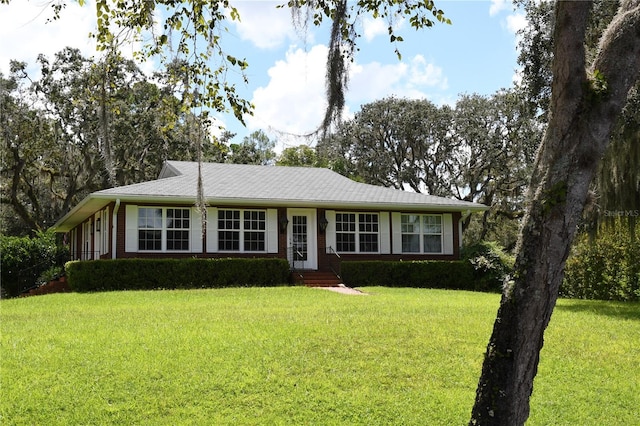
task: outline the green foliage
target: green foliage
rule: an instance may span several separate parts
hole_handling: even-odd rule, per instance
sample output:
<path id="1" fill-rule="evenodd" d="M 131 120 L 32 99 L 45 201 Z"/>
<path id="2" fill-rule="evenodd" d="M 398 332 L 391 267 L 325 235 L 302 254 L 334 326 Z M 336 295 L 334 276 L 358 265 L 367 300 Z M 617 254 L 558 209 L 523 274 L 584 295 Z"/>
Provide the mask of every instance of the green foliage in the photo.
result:
<path id="1" fill-rule="evenodd" d="M 68 258 L 68 253 L 66 249 L 56 243 L 56 235 L 52 232 L 40 232 L 34 237 L 16 237 L 0 235 L 1 293 L 2 297 L 15 297 L 29 289 L 34 287 L 48 279 L 54 272 L 60 274 L 60 268 Z"/>
<path id="2" fill-rule="evenodd" d="M 565 267 L 565 278 L 560 289 L 560 296 L 573 298 L 630 301 L 640 301 L 640 229 L 636 226 L 635 233 L 635 239 L 631 237 L 629 229 L 619 220 L 613 225 L 604 227 L 597 237 L 592 242 L 587 235 L 582 235 L 575 244 Z"/>
<path id="3" fill-rule="evenodd" d="M 411 188 L 413 191 L 483 203 L 492 208 L 481 220 L 477 240 L 492 238 L 508 219 L 518 228 L 518 219 L 523 216 L 525 195 L 537 149 L 541 139 L 540 127 L 530 112 L 522 94 L 517 90 L 498 92 L 492 96 L 468 95 L 462 96 L 453 108 L 447 105 L 439 107 L 426 100 L 387 98 L 363 106 L 353 119 L 342 123 L 332 134 L 318 142 L 318 152 L 328 159 L 329 168 L 350 178 L 376 185 L 401 189 Z M 505 239 L 505 245 L 511 246 L 516 243 Z"/>
<path id="4" fill-rule="evenodd" d="M 107 51 L 123 42 L 139 42 L 141 47 L 134 55 L 141 61 L 156 59 L 163 63 L 171 77 L 180 87 L 184 100 L 183 109 L 203 106 L 219 111 L 232 111 L 237 119 L 244 124 L 244 114 L 250 114 L 253 107 L 250 102 L 237 94 L 235 84 L 227 80 L 227 74 L 240 74 L 246 83 L 247 79 L 244 73 L 248 65 L 246 61 L 222 50 L 220 38 L 227 31 L 226 22 L 240 19 L 238 12 L 227 0 L 216 2 L 201 0 L 186 2 L 176 2 L 172 0 L 113 2 L 106 0 L 98 0 L 96 4 L 97 14 L 97 31 L 95 35 L 99 50 Z M 175 58 L 182 63 L 180 67 L 168 66 Z"/>
<path id="5" fill-rule="evenodd" d="M 9 78 L 0 77 L 0 104 L 5 123 L 0 136 L 0 185 L 2 189 L 2 215 L 9 223 L 3 223 L 3 230 L 17 235 L 25 228 L 29 230 L 46 229 L 88 193 L 113 186 L 121 186 L 157 178 L 165 159 L 195 161 L 201 144 L 202 159 L 222 162 L 226 153 L 223 144 L 211 138 L 206 114 L 198 116 L 182 110 L 182 100 L 176 97 L 176 84 L 168 74 L 158 74 L 151 80 L 140 71 L 133 62 L 113 53 L 99 62 L 83 57 L 77 49 L 65 48 L 50 59 L 40 55 L 36 63 L 40 75 L 30 75 L 32 67 L 24 63 L 12 62 Z"/>
<path id="6" fill-rule="evenodd" d="M 276 141 L 269 138 L 263 130 L 253 131 L 249 136 L 244 137 L 243 142 L 239 144 L 235 144 L 231 143 L 229 146 L 231 151 L 226 158 L 226 162 L 236 164 L 273 165 L 276 155 L 274 151 Z"/>
<path id="7" fill-rule="evenodd" d="M 119 259 L 70 262 L 66 264 L 67 281 L 73 291 L 84 292 L 127 290 L 214 288 L 236 286 L 273 286 L 282 285 L 288 282 L 289 270 L 288 262 L 283 259 L 207 259 L 188 258 L 190 259 Z"/>
<path id="8" fill-rule="evenodd" d="M 320 154 L 316 152 L 316 149 L 307 145 L 298 145 L 300 146 L 285 148 L 276 161 L 276 166 L 303 167 L 327 167 L 328 165 L 326 158 L 323 158 Z"/>
<path id="9" fill-rule="evenodd" d="M 637 83 L 626 98 L 626 105 L 618 119 L 605 155 L 600 163 L 593 185 L 598 201 L 585 212 L 588 219 L 595 227 L 608 219 L 608 213 L 615 210 L 632 211 L 640 208 L 640 134 L 640 83 Z M 517 0 L 518 4 L 524 8 L 529 25 L 521 30 L 518 62 L 522 68 L 523 89 L 532 110 L 541 111 L 541 121 L 547 117 L 551 95 L 551 85 L 554 79 L 551 73 L 553 58 L 553 29 L 555 8 L 558 2 L 544 2 L 529 0 Z M 602 35 L 620 8 L 621 1 L 595 0 L 593 4 L 585 39 L 585 46 L 587 50 L 587 58 L 590 62 L 599 48 Z M 607 76 L 600 70 L 596 69 L 590 71 L 585 83 L 587 103 L 600 102 L 611 94 Z"/>
<path id="10" fill-rule="evenodd" d="M 497 291 L 500 287 L 491 281 L 482 279 L 483 274 L 475 272 L 470 262 L 466 261 L 347 261 L 341 263 L 341 272 L 345 284 L 352 287 L 371 286 L 425 288 L 454 289 L 480 291 Z"/>
<path id="11" fill-rule="evenodd" d="M 489 212 L 472 213 L 468 220 L 468 225 L 465 226 L 463 236 L 463 246 L 471 246 L 484 241 L 495 241 L 509 253 L 513 253 L 515 249 L 520 229 L 520 220 L 521 216 L 519 212 L 515 212 L 510 216 L 502 214 L 496 214 L 497 210 L 495 206 L 492 206 Z"/>
<path id="12" fill-rule="evenodd" d="M 471 264 L 474 270 L 473 275 L 474 282 L 481 288 L 496 290 L 500 290 L 506 278 L 512 271 L 514 266 L 515 260 L 514 256 L 506 253 L 499 243 L 492 241 L 485 241 L 463 248 L 461 255 L 463 259 Z"/>
<path id="13" fill-rule="evenodd" d="M 546 190 L 541 201 L 544 214 L 549 214 L 554 207 L 561 204 L 565 203 L 567 195 L 567 190 L 568 186 L 566 181 L 560 181 L 555 183 L 552 187 Z"/>
<path id="14" fill-rule="evenodd" d="M 344 282 L 350 287 L 371 286 L 426 288 L 451 289 L 463 290 L 497 292 L 501 291 L 505 276 L 512 271 L 514 261 L 513 257 L 505 253 L 497 243 L 490 242 L 476 244 L 464 250 L 463 260 L 457 261 L 346 261 L 341 263 L 341 271 Z"/>

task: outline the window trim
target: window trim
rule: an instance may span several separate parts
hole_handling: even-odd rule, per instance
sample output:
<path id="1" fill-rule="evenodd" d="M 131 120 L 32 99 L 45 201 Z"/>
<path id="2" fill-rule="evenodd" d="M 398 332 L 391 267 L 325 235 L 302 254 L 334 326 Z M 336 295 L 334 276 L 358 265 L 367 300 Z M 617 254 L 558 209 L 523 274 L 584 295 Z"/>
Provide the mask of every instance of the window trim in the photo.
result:
<path id="1" fill-rule="evenodd" d="M 137 210 L 136 235 L 136 248 L 138 253 L 188 253 L 192 252 L 194 243 L 192 237 L 192 233 L 194 216 L 191 207 L 173 206 L 154 206 L 138 205 Z M 140 231 L 144 228 L 140 228 L 140 211 L 143 209 L 156 209 L 161 210 L 162 214 L 161 223 L 161 228 L 149 228 L 153 230 L 161 230 L 161 247 L 159 250 L 155 249 L 140 249 Z M 168 228 L 167 213 L 168 210 L 179 210 L 188 211 L 189 228 Z M 167 249 L 168 241 L 168 232 L 178 230 L 187 232 L 188 240 L 188 247 L 185 249 Z M 179 219 L 184 221 L 184 218 Z"/>
<path id="2" fill-rule="evenodd" d="M 229 208 L 217 208 L 215 229 L 217 245 L 217 252 L 222 253 L 269 253 L 269 247 L 268 242 L 269 240 L 269 218 L 268 209 L 259 209 L 251 208 L 247 209 Z M 239 211 L 239 229 L 228 230 L 219 228 L 220 214 L 223 211 Z M 264 215 L 264 229 L 245 229 L 245 212 L 262 212 Z M 237 250 L 222 249 L 220 246 L 220 232 L 238 232 L 239 236 L 238 243 L 239 249 Z M 258 232 L 264 235 L 262 243 L 264 246 L 264 250 L 245 250 L 245 245 L 247 241 L 245 239 L 245 232 L 250 233 L 254 233 Z M 248 221 L 252 221 L 251 217 Z"/>
<path id="3" fill-rule="evenodd" d="M 335 239 L 336 248 L 336 252 L 346 254 L 381 254 L 381 216 L 380 212 L 346 211 L 337 210 L 334 212 L 335 216 L 335 227 L 333 231 Z M 377 232 L 362 232 L 362 235 L 376 235 L 376 239 L 377 251 L 363 251 L 359 248 L 361 243 L 360 238 L 361 233 L 360 228 L 360 215 L 369 215 L 377 217 Z M 355 217 L 355 232 L 345 232 L 337 230 L 338 219 L 338 215 L 342 215 L 345 214 L 353 214 Z M 344 251 L 338 250 L 338 233 L 353 234 L 355 238 L 354 242 L 355 246 L 355 251 Z"/>
<path id="4" fill-rule="evenodd" d="M 399 222 L 400 230 L 399 235 L 401 240 L 400 245 L 401 253 L 409 255 L 411 254 L 418 255 L 440 255 L 445 253 L 445 243 L 444 239 L 445 233 L 445 219 L 443 214 L 431 213 L 404 213 L 400 213 L 400 224 Z M 419 239 L 419 251 L 414 252 L 408 251 L 404 251 L 404 247 L 402 239 L 404 235 L 418 235 Z M 419 229 L 418 232 L 404 232 L 402 228 L 403 218 L 407 216 L 418 216 Z M 435 236 L 440 235 L 440 251 L 437 252 L 425 251 L 424 236 Z M 440 218 L 440 233 L 425 233 L 425 217 L 436 217 Z"/>

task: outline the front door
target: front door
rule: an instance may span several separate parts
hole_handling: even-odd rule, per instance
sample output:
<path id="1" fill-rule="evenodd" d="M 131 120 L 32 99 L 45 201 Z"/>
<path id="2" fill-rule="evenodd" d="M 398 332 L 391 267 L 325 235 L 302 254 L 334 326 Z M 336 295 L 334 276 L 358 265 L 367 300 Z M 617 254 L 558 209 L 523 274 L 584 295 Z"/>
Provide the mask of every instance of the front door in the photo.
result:
<path id="1" fill-rule="evenodd" d="M 288 209 L 288 218 L 290 226 L 288 228 L 288 239 L 291 252 L 290 261 L 294 269 L 317 269 L 317 246 L 316 223 L 316 210 L 312 209 Z"/>

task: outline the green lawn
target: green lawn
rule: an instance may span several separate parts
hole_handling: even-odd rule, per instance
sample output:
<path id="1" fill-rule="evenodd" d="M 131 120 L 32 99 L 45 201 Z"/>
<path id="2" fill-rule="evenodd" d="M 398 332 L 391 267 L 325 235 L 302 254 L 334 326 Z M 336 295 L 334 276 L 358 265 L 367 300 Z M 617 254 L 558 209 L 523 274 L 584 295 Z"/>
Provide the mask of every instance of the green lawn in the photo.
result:
<path id="1" fill-rule="evenodd" d="M 499 302 L 499 295 L 435 290 L 368 288 L 369 296 L 349 296 L 311 288 L 285 287 L 211 290 L 61 294 L 1 301 L 0 425 L 96 425 L 257 424 L 465 425 L 468 421 L 484 351 Z M 561 300 L 548 330 L 532 401 L 531 425 L 627 425 L 640 423 L 640 305 Z"/>

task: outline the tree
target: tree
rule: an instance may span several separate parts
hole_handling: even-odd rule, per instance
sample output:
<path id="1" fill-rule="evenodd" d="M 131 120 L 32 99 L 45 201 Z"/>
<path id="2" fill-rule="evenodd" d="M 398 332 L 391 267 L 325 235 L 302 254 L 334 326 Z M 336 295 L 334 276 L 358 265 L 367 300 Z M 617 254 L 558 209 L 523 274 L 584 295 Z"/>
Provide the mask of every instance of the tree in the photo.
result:
<path id="1" fill-rule="evenodd" d="M 6 79 L 0 73 L 0 121 L 2 125 L 0 136 L 0 202 L 3 212 L 3 231 L 15 235 L 26 235 L 31 230 L 41 229 L 42 224 L 53 220 L 56 216 L 55 202 L 51 199 L 55 192 L 50 190 L 50 174 L 46 165 L 55 148 L 55 122 L 46 117 L 20 84 L 23 73 L 24 64 L 15 62 L 11 64 L 12 74 Z"/>
<path id="2" fill-rule="evenodd" d="M 350 162 L 349 167 L 339 170 L 349 177 L 356 177 L 367 183 L 443 196 L 452 196 L 462 200 L 484 203 L 493 207 L 482 216 L 479 229 L 474 236 L 474 241 L 482 240 L 490 235 L 511 249 L 515 246 L 518 221 L 524 210 L 524 196 L 540 135 L 540 129 L 518 91 L 501 91 L 490 97 L 467 95 L 461 97 L 454 108 L 447 106 L 437 107 L 429 101 L 389 98 L 364 105 L 352 120 L 342 123 L 335 131 L 319 142 L 318 148 L 329 153 L 330 167 Z M 464 227 L 469 224 L 469 216 Z"/>
<path id="3" fill-rule="evenodd" d="M 427 100 L 418 100 L 398 99 L 392 97 L 364 105 L 352 120 L 341 124 L 331 137 L 318 143 L 326 148 L 330 144 L 338 144 L 333 151 L 351 161 L 356 175 L 367 183 L 400 189 L 409 188 L 417 192 L 423 192 L 426 188 L 432 195 L 450 195 L 450 183 L 446 179 L 447 174 L 444 162 L 450 145 L 444 141 L 446 130 L 451 127 L 451 116 L 447 114 L 447 108 L 440 109 Z"/>
<path id="4" fill-rule="evenodd" d="M 238 144 L 230 144 L 230 153 L 225 161 L 236 164 L 273 165 L 276 156 L 274 151 L 275 141 L 270 140 L 268 136 L 261 130 L 252 132 L 249 136 L 245 136 L 242 143 Z"/>
<path id="5" fill-rule="evenodd" d="M 566 260 L 588 197 L 590 184 L 597 170 L 600 158 L 608 145 L 617 119 L 625 103 L 630 90 L 640 77 L 640 0 L 629 0 L 624 2 L 600 39 L 599 48 L 591 63 L 587 62 L 585 42 L 592 2 L 557 2 L 555 13 L 553 79 L 547 128 L 538 154 L 529 189 L 529 204 L 521 232 L 514 276 L 505 286 L 493 331 L 486 352 L 470 424 L 521 425 L 529 417 L 529 401 L 543 343 L 544 332 L 548 324 L 556 302 Z"/>
<path id="6" fill-rule="evenodd" d="M 205 115 L 197 117 L 181 107 L 181 101 L 172 95 L 173 87 L 167 83 L 160 85 L 149 82 L 133 63 L 115 55 L 98 62 L 85 58 L 76 49 L 64 49 L 52 61 L 41 55 L 38 60 L 42 77 L 33 81 L 26 72 L 26 64 L 13 62 L 11 74 L 7 79 L 0 75 L 0 116 L 4 124 L 0 138 L 0 181 L 4 215 L 10 217 L 12 212 L 18 219 L 3 223 L 5 231 L 22 234 L 46 228 L 90 192 L 116 185 L 124 185 L 156 178 L 165 159 L 197 160 L 199 147 L 193 141 L 202 141 L 202 159 L 223 161 L 227 147 L 208 135 L 209 124 Z M 156 75 L 156 81 L 163 82 L 163 75 Z"/>
<path id="7" fill-rule="evenodd" d="M 326 161 L 316 153 L 315 149 L 307 145 L 300 145 L 296 147 L 289 147 L 283 150 L 283 151 L 278 157 L 276 161 L 276 166 L 303 167 L 326 167 L 327 165 Z"/>
<path id="8" fill-rule="evenodd" d="M 541 135 L 541 128 L 527 107 L 519 90 L 503 90 L 489 97 L 474 95 L 463 95 L 456 104 L 451 132 L 451 144 L 454 148 L 449 155 L 453 157 L 449 170 L 455 170 L 455 179 L 453 183 L 453 194 L 461 200 L 480 202 L 491 207 L 481 216 L 479 232 L 474 236 L 475 241 L 483 241 L 489 236 L 498 240 L 510 250 L 514 249 L 519 220 L 524 214 L 526 189 Z M 471 220 L 470 216 L 465 224 L 465 230 Z"/>
<path id="9" fill-rule="evenodd" d="M 595 233 L 601 224 L 615 218 L 620 213 L 631 227 L 635 226 L 636 216 L 632 213 L 640 207 L 640 146 L 637 135 L 640 128 L 640 84 L 636 84 L 630 94 L 626 105 L 617 121 L 616 128 L 592 186 L 593 194 L 591 204 L 585 213 L 585 229 Z M 523 67 L 523 86 L 532 108 L 540 112 L 542 118 L 546 117 L 548 111 L 551 88 L 551 67 L 552 57 L 554 4 L 550 2 L 540 2 L 525 0 L 518 0 L 526 11 L 529 24 L 521 33 L 519 62 Z M 599 0 L 594 2 L 586 34 L 585 43 L 588 58 L 593 58 L 597 51 L 599 41 L 604 31 L 612 20 L 619 8 L 621 2 L 610 0 Z M 630 231 L 632 237 L 636 234 Z"/>

